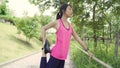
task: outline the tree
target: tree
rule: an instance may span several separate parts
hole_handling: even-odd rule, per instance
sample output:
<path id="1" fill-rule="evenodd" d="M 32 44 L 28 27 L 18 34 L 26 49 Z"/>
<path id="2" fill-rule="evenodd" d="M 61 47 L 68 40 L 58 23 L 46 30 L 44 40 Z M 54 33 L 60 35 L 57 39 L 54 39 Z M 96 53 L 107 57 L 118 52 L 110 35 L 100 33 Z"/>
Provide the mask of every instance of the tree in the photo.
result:
<path id="1" fill-rule="evenodd" d="M 40 8 L 46 9 L 50 7 L 51 6 L 57 8 L 59 8 L 60 5 L 64 3 L 68 3 L 68 2 L 72 5 L 73 9 L 73 14 L 74 14 L 72 18 L 72 23 L 73 21 L 76 26 L 76 30 L 78 34 L 82 36 L 81 33 L 82 29 L 83 31 L 84 26 L 89 27 L 87 28 L 92 28 L 92 32 L 93 32 L 91 35 L 91 36 L 94 40 L 94 50 L 96 50 L 98 40 L 102 35 L 102 38 L 103 42 L 104 42 L 106 38 L 105 39 L 105 34 L 108 38 L 110 37 L 111 39 L 112 34 L 111 36 L 112 31 L 112 27 L 111 27 L 114 23 L 110 21 L 113 21 L 108 19 L 113 19 L 117 20 L 119 19 L 114 19 L 117 18 L 119 18 L 120 14 L 119 11 L 120 13 L 120 1 L 118 0 L 51 0 L 53 1 L 49 0 L 33 0 L 35 1 L 31 3 L 37 2 L 36 4 L 40 6 Z M 109 27 L 110 32 L 109 37 L 106 33 L 107 29 L 104 28 L 106 28 Z M 114 18 L 109 18 L 108 14 L 109 15 L 111 15 L 113 12 L 114 16 L 116 17 Z M 105 26 L 105 25 L 109 25 L 110 26 Z M 111 11 L 115 10 L 114 11 L 114 12 Z M 113 30 L 114 32 L 114 29 Z M 115 30 L 116 32 L 116 29 Z M 117 31 L 118 33 L 118 30 Z"/>
<path id="2" fill-rule="evenodd" d="M 114 17 L 113 15 L 113 23 L 114 21 L 113 25 L 115 38 L 115 57 L 118 58 L 118 48 L 119 44 L 120 32 L 120 12 L 119 14 L 120 10 L 120 5 L 114 7 L 116 8 L 113 10 Z"/>
<path id="3" fill-rule="evenodd" d="M 40 32 L 39 31 L 40 28 L 39 27 L 38 21 L 37 23 L 33 18 L 29 18 L 28 16 L 28 18 L 26 17 L 21 19 L 16 19 L 17 21 L 16 20 L 16 25 L 17 29 L 21 32 L 19 33 L 23 32 L 23 33 L 26 37 L 26 41 L 30 41 L 31 38 L 36 37 L 37 37 Z M 18 22 L 18 20 L 19 20 L 19 21 Z"/>
<path id="4" fill-rule="evenodd" d="M 6 5 L 6 3 L 9 1 L 5 0 L 2 0 L 0 6 L 0 15 L 5 15 L 9 14 L 9 11 Z"/>

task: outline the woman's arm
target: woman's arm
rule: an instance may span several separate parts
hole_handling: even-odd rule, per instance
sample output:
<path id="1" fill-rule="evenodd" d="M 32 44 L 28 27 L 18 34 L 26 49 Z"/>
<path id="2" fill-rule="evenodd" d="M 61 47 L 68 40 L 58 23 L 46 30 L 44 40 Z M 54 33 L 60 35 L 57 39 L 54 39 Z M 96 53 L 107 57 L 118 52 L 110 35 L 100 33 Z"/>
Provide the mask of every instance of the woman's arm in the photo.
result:
<path id="1" fill-rule="evenodd" d="M 86 46 L 81 39 L 74 30 L 74 28 L 72 34 L 75 40 L 82 46 L 84 50 L 87 50 L 87 47 Z"/>
<path id="2" fill-rule="evenodd" d="M 57 20 L 55 21 L 50 23 L 42 27 L 42 39 L 43 45 L 44 45 L 46 37 L 46 30 L 51 29 L 49 28 L 53 28 L 57 29 L 59 25 L 58 24 Z"/>
<path id="3" fill-rule="evenodd" d="M 77 34 L 73 28 L 72 34 L 74 38 L 83 48 L 87 53 L 88 51 L 88 53 L 90 56 L 91 58 L 93 55 L 89 50 L 82 40 L 81 39 Z"/>

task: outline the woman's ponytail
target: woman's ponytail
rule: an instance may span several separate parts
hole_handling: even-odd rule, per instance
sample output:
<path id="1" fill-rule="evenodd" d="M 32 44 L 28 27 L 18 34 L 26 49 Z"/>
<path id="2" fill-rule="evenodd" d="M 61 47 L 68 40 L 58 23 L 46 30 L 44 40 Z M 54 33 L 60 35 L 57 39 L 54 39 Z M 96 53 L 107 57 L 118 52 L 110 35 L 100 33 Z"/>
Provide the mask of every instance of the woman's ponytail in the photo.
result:
<path id="1" fill-rule="evenodd" d="M 60 12 L 58 12 L 56 18 L 56 20 L 61 18 L 62 16 Z"/>

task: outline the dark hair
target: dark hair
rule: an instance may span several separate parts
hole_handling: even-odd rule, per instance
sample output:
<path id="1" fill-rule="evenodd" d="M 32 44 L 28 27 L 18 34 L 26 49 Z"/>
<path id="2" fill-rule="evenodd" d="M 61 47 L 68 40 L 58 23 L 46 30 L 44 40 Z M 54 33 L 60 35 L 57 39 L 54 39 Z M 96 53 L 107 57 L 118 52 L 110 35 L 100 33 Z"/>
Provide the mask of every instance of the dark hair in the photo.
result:
<path id="1" fill-rule="evenodd" d="M 71 6 L 70 4 L 69 4 L 64 4 L 59 8 L 59 12 L 57 14 L 56 19 L 58 19 L 62 18 L 63 12 L 64 10 L 65 12 L 68 6 L 72 7 Z"/>

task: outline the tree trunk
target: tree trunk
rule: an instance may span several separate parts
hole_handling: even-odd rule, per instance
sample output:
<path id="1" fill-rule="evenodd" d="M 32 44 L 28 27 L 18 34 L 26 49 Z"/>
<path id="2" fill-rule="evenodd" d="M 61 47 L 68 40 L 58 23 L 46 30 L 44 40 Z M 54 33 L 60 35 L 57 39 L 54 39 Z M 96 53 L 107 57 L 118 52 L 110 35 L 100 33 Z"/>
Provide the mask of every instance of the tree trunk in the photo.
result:
<path id="1" fill-rule="evenodd" d="M 105 20 L 108 22 L 109 26 L 109 32 L 110 44 L 112 41 L 112 27 L 111 20 L 107 19 Z M 106 17 L 107 17 L 105 13 L 103 13 Z"/>
<path id="2" fill-rule="evenodd" d="M 108 53 L 109 41 L 109 39 L 106 39 L 106 55 Z"/>
<path id="3" fill-rule="evenodd" d="M 102 41 L 104 45 L 105 40 L 104 35 L 104 25 L 103 27 L 102 37 Z"/>
<path id="4" fill-rule="evenodd" d="M 119 33 L 117 31 L 115 34 L 115 51 L 114 49 L 115 55 L 116 60 L 118 57 L 118 52 L 119 40 Z"/>
<path id="5" fill-rule="evenodd" d="M 112 27 L 110 21 L 109 23 L 110 35 L 109 33 L 110 42 L 112 42 Z"/>
<path id="6" fill-rule="evenodd" d="M 94 32 L 94 51 L 96 51 L 97 43 L 97 39 L 96 32 Z"/>
<path id="7" fill-rule="evenodd" d="M 93 32 L 94 36 L 93 35 L 94 39 L 94 51 L 96 51 L 97 44 L 97 40 L 96 31 L 97 27 L 96 29 L 95 17 L 95 10 L 97 5 L 97 1 L 96 1 L 94 6 L 93 7 L 93 26 L 94 24 L 93 28 Z"/>

